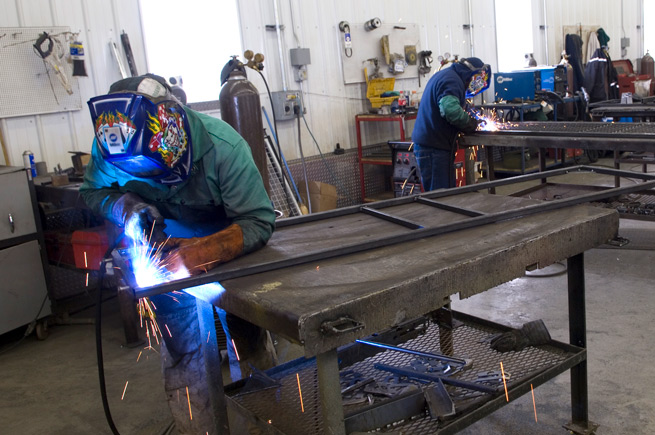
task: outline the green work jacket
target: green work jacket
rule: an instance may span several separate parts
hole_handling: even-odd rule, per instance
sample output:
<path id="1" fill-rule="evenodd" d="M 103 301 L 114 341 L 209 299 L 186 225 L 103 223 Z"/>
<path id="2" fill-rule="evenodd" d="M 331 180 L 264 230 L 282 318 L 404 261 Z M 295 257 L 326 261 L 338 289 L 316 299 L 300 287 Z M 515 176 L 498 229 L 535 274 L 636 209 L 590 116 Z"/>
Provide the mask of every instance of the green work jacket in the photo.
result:
<path id="1" fill-rule="evenodd" d="M 192 147 L 193 165 L 188 179 L 178 184 L 164 185 L 153 180 L 134 177 L 104 160 L 94 139 L 92 158 L 86 169 L 80 192 L 87 205 L 96 213 L 112 221 L 112 206 L 123 193 L 132 192 L 140 196 L 144 201 L 157 207 L 166 220 L 166 233 L 174 237 L 197 237 L 214 233 L 234 223 L 241 225 L 244 237 L 244 253 L 252 252 L 265 244 L 274 230 L 275 215 L 271 201 L 264 187 L 261 176 L 253 160 L 249 145 L 231 126 L 219 119 L 185 108 L 189 121 Z"/>

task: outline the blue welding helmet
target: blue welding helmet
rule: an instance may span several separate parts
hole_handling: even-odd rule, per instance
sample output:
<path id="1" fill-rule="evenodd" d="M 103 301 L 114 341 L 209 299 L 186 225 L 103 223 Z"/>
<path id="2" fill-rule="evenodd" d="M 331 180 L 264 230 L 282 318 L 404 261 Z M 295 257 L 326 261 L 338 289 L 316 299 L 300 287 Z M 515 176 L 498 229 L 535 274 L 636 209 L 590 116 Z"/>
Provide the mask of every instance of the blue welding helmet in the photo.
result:
<path id="1" fill-rule="evenodd" d="M 188 119 L 181 105 L 172 99 L 160 98 L 156 103 L 146 96 L 137 92 L 123 92 L 105 95 L 93 98 L 88 101 L 96 138 L 101 155 L 108 162 L 134 177 L 152 179 L 163 184 L 172 184 L 182 182 L 188 177 L 192 164 L 192 146 Z"/>
<path id="2" fill-rule="evenodd" d="M 470 69 L 472 73 L 466 92 L 466 98 L 471 98 L 487 89 L 490 85 L 491 69 L 489 65 L 484 63 L 478 58 L 473 57 L 471 58 L 461 59 L 458 61 Z"/>

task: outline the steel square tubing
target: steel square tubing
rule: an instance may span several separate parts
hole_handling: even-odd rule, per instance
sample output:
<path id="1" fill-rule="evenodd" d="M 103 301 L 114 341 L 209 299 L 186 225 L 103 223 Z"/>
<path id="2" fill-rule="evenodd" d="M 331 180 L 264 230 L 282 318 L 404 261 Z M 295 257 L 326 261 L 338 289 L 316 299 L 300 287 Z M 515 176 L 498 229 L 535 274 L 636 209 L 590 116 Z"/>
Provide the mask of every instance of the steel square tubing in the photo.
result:
<path id="1" fill-rule="evenodd" d="M 655 187 L 655 180 L 653 176 L 622 171 L 614 171 L 604 168 L 596 172 L 630 174 L 631 177 L 642 178 L 652 180 L 636 185 L 614 188 L 564 199 L 536 204 L 517 209 L 477 216 L 461 221 L 428 228 L 415 229 L 399 235 L 384 236 L 365 242 L 300 254 L 279 260 L 261 263 L 253 266 L 240 268 L 230 268 L 229 263 L 223 268 L 213 270 L 201 275 L 146 288 L 134 289 L 138 298 L 180 290 L 213 282 L 231 279 L 316 261 L 378 248 L 461 230 L 557 209 L 578 204 L 595 201 L 619 195 L 637 192 Z M 492 185 L 511 184 L 501 180 L 497 182 L 486 183 L 460 188 L 432 192 L 424 195 L 385 201 L 379 204 L 374 208 L 382 208 L 417 201 L 420 196 L 431 199 L 486 189 Z M 571 169 L 544 172 L 515 178 L 524 181 L 528 179 L 538 179 L 571 172 Z M 320 219 L 360 212 L 361 207 L 351 207 L 343 210 L 318 214 Z M 313 221 L 317 218 L 310 215 L 308 220 L 303 217 L 290 219 L 294 221 L 288 225 Z"/>

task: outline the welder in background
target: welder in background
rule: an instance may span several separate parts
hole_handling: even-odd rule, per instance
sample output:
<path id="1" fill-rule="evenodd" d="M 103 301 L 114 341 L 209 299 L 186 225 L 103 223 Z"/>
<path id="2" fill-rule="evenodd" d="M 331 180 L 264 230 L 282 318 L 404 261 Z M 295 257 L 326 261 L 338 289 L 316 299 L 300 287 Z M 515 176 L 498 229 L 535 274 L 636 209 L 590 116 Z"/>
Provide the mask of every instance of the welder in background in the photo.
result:
<path id="1" fill-rule="evenodd" d="M 153 232 L 153 243 L 162 243 L 169 235 L 170 258 L 175 259 L 172 272 L 185 267 L 191 275 L 201 273 L 231 259 L 258 249 L 265 245 L 274 230 L 275 214 L 248 145 L 242 137 L 225 122 L 182 106 L 172 95 L 164 79 L 153 74 L 120 80 L 112 85 L 107 95 L 92 98 L 89 102 L 95 133 L 92 155 L 80 192 L 90 209 L 121 227 L 134 220 L 147 235 Z M 185 434 L 214 433 L 214 429 L 203 360 L 195 298 L 184 293 L 172 296 L 166 294 L 152 297 L 161 331 L 168 327 L 171 336 L 163 333 L 162 366 L 166 394 L 178 431 Z M 261 370 L 276 365 L 276 355 L 268 333 L 255 325 L 217 308 L 228 342 L 234 341 L 240 359 L 239 363 L 231 345 L 228 349 L 233 380 L 247 376 L 251 365 Z M 194 416 L 190 420 L 187 402 L 178 400 L 180 389 L 185 395 L 187 386 Z"/>
<path id="2" fill-rule="evenodd" d="M 471 57 L 454 62 L 451 66 L 435 73 L 428 82 L 421 99 L 417 116 L 412 134 L 413 147 L 424 190 L 429 191 L 441 188 L 455 187 L 454 159 L 457 148 L 456 140 L 459 133 L 475 132 L 479 122 L 465 111 L 467 100 L 488 88 L 491 74 L 490 67 L 477 58 Z"/>

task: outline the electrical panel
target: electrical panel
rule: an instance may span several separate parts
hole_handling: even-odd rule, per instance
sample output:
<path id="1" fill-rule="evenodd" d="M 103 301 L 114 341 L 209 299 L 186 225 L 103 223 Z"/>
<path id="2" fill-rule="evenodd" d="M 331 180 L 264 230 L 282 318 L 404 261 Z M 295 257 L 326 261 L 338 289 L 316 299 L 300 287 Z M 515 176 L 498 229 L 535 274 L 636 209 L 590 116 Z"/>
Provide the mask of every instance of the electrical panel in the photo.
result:
<path id="1" fill-rule="evenodd" d="M 290 50 L 290 57 L 291 65 L 296 66 L 303 66 L 311 64 L 311 57 L 309 48 L 295 48 Z"/>
<path id="2" fill-rule="evenodd" d="M 277 121 L 292 120 L 298 115 L 301 115 L 303 108 L 302 109 L 301 95 L 300 91 L 280 91 L 272 93 L 272 106 L 274 111 L 275 117 Z"/>

